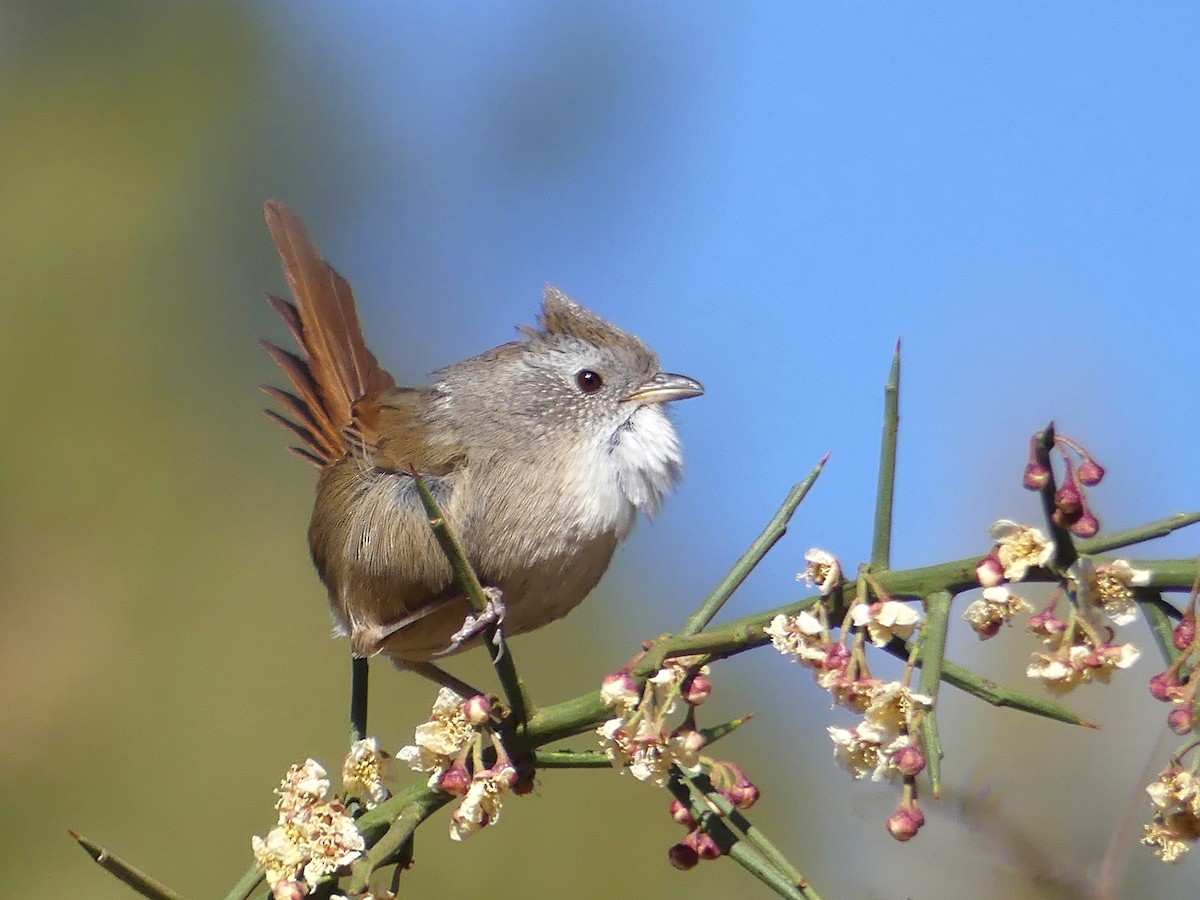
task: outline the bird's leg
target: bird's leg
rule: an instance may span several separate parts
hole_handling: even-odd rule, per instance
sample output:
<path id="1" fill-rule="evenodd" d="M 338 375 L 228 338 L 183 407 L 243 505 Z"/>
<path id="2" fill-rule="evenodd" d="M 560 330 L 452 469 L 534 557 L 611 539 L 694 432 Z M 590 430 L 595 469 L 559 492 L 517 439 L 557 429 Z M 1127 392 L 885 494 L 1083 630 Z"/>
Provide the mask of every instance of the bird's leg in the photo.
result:
<path id="1" fill-rule="evenodd" d="M 451 674 L 433 663 L 418 661 L 394 660 L 395 665 L 401 670 L 410 671 L 453 691 L 463 698 L 469 698 L 476 695 L 485 693 Z"/>

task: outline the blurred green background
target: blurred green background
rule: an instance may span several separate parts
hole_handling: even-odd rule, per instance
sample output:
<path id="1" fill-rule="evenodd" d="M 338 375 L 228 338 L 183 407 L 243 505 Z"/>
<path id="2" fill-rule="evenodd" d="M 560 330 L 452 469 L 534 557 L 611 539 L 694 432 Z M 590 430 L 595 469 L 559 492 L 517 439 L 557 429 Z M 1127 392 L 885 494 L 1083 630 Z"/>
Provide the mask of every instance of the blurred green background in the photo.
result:
<path id="1" fill-rule="evenodd" d="M 739 614 L 799 596 L 791 577 L 808 545 L 828 544 L 849 560 L 866 550 L 879 397 L 892 337 L 903 330 L 911 356 L 897 561 L 907 566 L 984 550 L 991 518 L 1033 516 L 1033 503 L 1013 488 L 1027 435 L 1052 415 L 1071 415 L 1117 462 L 1109 509 L 1123 526 L 1196 502 L 1188 446 L 1135 441 L 1171 420 L 1195 426 L 1194 364 L 1170 359 L 1194 343 L 1196 139 L 1184 101 L 1143 84 L 1196 85 L 1171 23 L 993 22 L 953 16 L 887 19 L 728 7 L 485 5 L 448 12 L 430 4 L 0 3 L 0 685 L 3 860 L 10 895 L 129 897 L 66 837 L 74 827 L 193 897 L 221 896 L 249 863 L 249 837 L 270 827 L 273 788 L 288 765 L 312 755 L 334 769 L 345 745 L 346 647 L 330 640 L 324 597 L 303 544 L 314 473 L 282 451 L 286 437 L 259 414 L 258 382 L 280 381 L 254 339 L 284 335 L 260 296 L 284 286 L 259 211 L 268 195 L 288 201 L 357 289 L 375 352 L 404 381 L 507 339 L 511 325 L 532 320 L 543 281 L 552 281 L 648 339 L 670 368 L 704 379 L 712 395 L 679 411 L 690 477 L 654 529 L 641 528 L 596 597 L 561 624 L 514 643 L 536 699 L 550 703 L 592 688 L 645 638 L 676 626 L 825 449 L 836 453 L 819 498 L 739 601 Z M 1144 699 L 1153 659 L 1113 688 L 1072 697 L 1074 707 L 1109 726 L 1097 735 L 977 707 L 948 692 L 942 717 L 950 789 L 917 842 L 900 847 L 882 829 L 896 794 L 852 782 L 832 764 L 824 725 L 839 720 L 802 673 L 765 654 L 720 668 L 710 721 L 757 709 L 757 720 L 721 747 L 764 788 L 756 819 L 830 897 L 958 897 L 969 879 L 974 897 L 1083 897 L 1116 832 L 1124 842 L 1109 861 L 1147 896 L 1195 896 L 1195 861 L 1167 870 L 1134 845 L 1163 713 Z M 742 896 L 761 891 L 727 862 L 675 873 L 664 853 L 680 836 L 660 791 L 607 772 L 547 773 L 536 795 L 509 803 L 501 826 L 452 845 L 440 820 L 420 834 L 411 897 Z M 433 697 L 428 687 L 376 663 L 371 719 L 389 748 L 405 743 Z M 1148 105 L 1165 127 L 1133 148 L 1099 139 L 1095 166 L 1041 164 L 1096 137 L 1086 129 Z M 965 640 L 954 647 L 995 678 L 1018 680 L 1031 642 L 1016 632 L 981 648 Z M 1135 87 L 1094 86 L 1092 70 L 1119 71 L 1096 45 L 1131 48 Z M 1029 107 L 1063 131 L 1012 138 Z M 1079 83 L 1093 100 L 1079 120 L 1062 114 Z M 1044 78 L 1025 66 L 1062 52 L 1072 60 Z M 936 90 L 966 83 L 972 99 L 938 105 Z M 1080 353 L 1054 378 L 1044 368 L 1067 345 Z M 1021 142 L 981 167 L 972 148 Z M 1017 201 L 1008 189 L 1036 171 L 1042 182 Z M 1145 286 L 1132 336 L 1129 284 Z M 459 671 L 486 678 L 478 659 Z"/>

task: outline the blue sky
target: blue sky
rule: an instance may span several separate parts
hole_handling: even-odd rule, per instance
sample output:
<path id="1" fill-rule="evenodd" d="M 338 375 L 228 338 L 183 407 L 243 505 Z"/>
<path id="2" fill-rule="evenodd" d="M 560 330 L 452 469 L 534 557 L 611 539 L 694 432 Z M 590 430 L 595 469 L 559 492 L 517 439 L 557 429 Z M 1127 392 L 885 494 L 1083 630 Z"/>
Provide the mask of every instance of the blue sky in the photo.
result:
<path id="1" fill-rule="evenodd" d="M 646 635 L 675 625 L 769 517 L 790 486 L 831 450 L 831 464 L 783 543 L 734 602 L 740 614 L 800 595 L 792 579 L 807 546 L 827 546 L 850 567 L 868 554 L 883 385 L 895 340 L 904 339 L 904 385 L 894 564 L 907 567 L 987 551 L 986 527 L 995 518 L 1034 519 L 1035 499 L 1018 488 L 1028 436 L 1050 420 L 1091 448 L 1110 473 L 1093 498 L 1105 528 L 1125 527 L 1198 505 L 1197 274 L 1200 270 L 1199 9 L 1191 6 L 782 4 L 556 4 L 544 2 L 471 5 L 279 5 L 290 43 L 354 126 L 337 133 L 338 154 L 312 179 L 337 207 L 319 200 L 318 243 L 354 282 L 377 354 L 407 381 L 509 338 L 513 324 L 530 321 L 549 281 L 654 345 L 667 368 L 701 379 L 709 393 L 676 409 L 687 456 L 686 482 L 652 527 L 639 529 L 609 581 L 649 570 L 662 607 L 627 610 L 632 633 Z M 1155 546 L 1155 555 L 1194 556 L 1198 538 L 1185 532 Z"/>

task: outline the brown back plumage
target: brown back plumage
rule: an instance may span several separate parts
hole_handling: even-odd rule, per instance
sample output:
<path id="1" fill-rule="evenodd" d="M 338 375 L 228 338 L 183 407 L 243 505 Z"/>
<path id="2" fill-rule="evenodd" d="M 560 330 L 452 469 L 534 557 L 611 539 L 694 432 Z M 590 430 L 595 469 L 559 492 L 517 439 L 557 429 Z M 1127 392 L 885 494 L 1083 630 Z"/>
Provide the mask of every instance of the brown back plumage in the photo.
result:
<path id="1" fill-rule="evenodd" d="M 293 419 L 267 409 L 267 414 L 299 438 L 303 445 L 289 449 L 320 468 L 339 460 L 348 450 L 345 431 L 354 419 L 354 404 L 365 397 L 373 397 L 396 386 L 392 377 L 382 369 L 364 341 L 351 288 L 344 278 L 320 256 L 299 219 L 283 205 L 270 199 L 264 205 L 266 223 L 276 244 L 295 303 L 268 293 L 268 301 L 284 321 L 303 352 L 298 356 L 264 340 L 262 345 L 288 375 L 296 394 L 266 385 L 262 389 L 281 404 Z"/>

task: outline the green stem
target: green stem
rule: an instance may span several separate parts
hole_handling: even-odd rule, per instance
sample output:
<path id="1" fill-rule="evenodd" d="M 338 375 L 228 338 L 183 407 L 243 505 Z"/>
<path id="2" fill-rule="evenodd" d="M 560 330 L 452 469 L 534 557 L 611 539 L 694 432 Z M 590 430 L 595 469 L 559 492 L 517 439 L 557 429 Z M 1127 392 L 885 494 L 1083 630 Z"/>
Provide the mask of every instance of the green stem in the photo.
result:
<path id="1" fill-rule="evenodd" d="M 1164 600 L 1159 592 L 1140 588 L 1138 592 L 1139 606 L 1151 629 L 1152 634 L 1165 661 L 1168 665 L 1174 662 L 1180 653 L 1174 645 L 1173 640 L 1174 625 L 1169 616 L 1169 610 L 1178 616 L 1178 611 Z"/>
<path id="2" fill-rule="evenodd" d="M 390 863 L 401 853 L 417 827 L 431 815 L 454 798 L 450 795 L 428 790 L 418 792 L 392 812 L 394 816 L 386 820 L 386 830 L 362 857 L 354 864 L 345 884 L 346 894 L 357 894 L 365 891 L 372 875 L 377 869 Z M 359 822 L 361 831 L 363 820 L 372 813 L 367 813 Z M 371 812 L 377 812 L 381 806 Z"/>
<path id="3" fill-rule="evenodd" d="M 933 706 L 922 718 L 919 729 L 926 759 L 926 768 L 934 798 L 939 797 L 941 788 L 940 765 L 942 752 L 937 723 L 937 698 L 942 676 L 946 642 L 949 626 L 949 617 L 953 598 L 948 592 L 940 591 L 930 594 L 926 599 L 925 606 L 926 618 L 921 630 L 920 653 L 921 674 L 919 682 L 920 692 L 933 699 Z"/>
<path id="4" fill-rule="evenodd" d="M 1052 421 L 1046 429 L 1037 435 L 1034 451 L 1037 462 L 1044 467 L 1047 474 L 1046 484 L 1039 490 L 1039 494 L 1045 520 L 1055 546 L 1055 551 L 1052 568 L 1058 575 L 1064 573 L 1079 556 L 1073 537 L 1068 530 L 1055 523 L 1054 514 L 1056 510 L 1055 497 L 1057 488 L 1049 453 L 1055 444 L 1055 427 Z"/>
<path id="5" fill-rule="evenodd" d="M 155 900 L 183 900 L 182 896 L 156 879 L 87 838 L 73 831 L 68 832 L 95 862 L 122 882 L 143 896 Z"/>
<path id="6" fill-rule="evenodd" d="M 1200 522 L 1200 511 L 1189 513 L 1179 513 L 1145 525 L 1075 542 L 1081 555 L 1093 555 L 1103 553 L 1166 536 L 1174 531 Z"/>
<path id="7" fill-rule="evenodd" d="M 537 750 L 534 755 L 535 766 L 539 769 L 546 768 L 572 769 L 587 768 L 613 768 L 613 762 L 604 751 L 581 751 L 561 750 L 553 751 Z"/>
<path id="8" fill-rule="evenodd" d="M 482 584 L 470 563 L 461 544 L 455 536 L 428 486 L 416 472 L 411 472 L 428 516 L 431 528 L 475 614 L 480 615 L 487 610 L 489 603 Z M 514 719 L 519 723 L 527 720 L 531 707 L 525 687 L 518 674 L 501 627 L 497 623 L 485 628 L 484 635 L 492 661 Z"/>
<path id="9" fill-rule="evenodd" d="M 265 882 L 265 876 L 262 867 L 254 863 L 242 876 L 226 896 L 225 900 L 246 900 Z"/>
<path id="10" fill-rule="evenodd" d="M 816 481 L 828 459 L 828 454 L 817 465 L 804 480 L 792 488 L 778 511 L 748 549 L 679 631 L 679 636 L 690 636 L 703 630 L 712 620 L 731 596 L 772 547 L 786 533 L 788 523 L 799 505 Z"/>
<path id="11" fill-rule="evenodd" d="M 884 389 L 884 415 L 870 566 L 872 571 L 882 571 L 890 568 L 890 558 L 894 505 L 894 491 L 896 470 L 899 420 L 899 403 L 901 364 L 901 344 L 897 341 L 889 377 Z"/>

